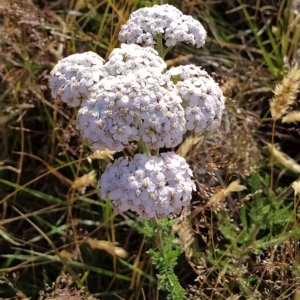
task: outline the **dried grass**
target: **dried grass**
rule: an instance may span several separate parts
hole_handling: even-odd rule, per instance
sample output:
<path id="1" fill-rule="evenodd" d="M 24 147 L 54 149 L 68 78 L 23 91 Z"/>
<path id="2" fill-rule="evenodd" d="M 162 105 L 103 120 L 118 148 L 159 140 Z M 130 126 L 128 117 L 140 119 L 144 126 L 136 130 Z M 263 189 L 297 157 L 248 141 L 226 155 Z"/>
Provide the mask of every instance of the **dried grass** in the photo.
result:
<path id="1" fill-rule="evenodd" d="M 189 152 L 191 152 L 195 147 L 197 145 L 201 142 L 203 142 L 204 137 L 202 136 L 196 135 L 198 136 L 191 136 L 184 140 L 184 141 L 180 146 L 177 151 L 177 154 L 185 158 L 188 156 Z"/>
<path id="2" fill-rule="evenodd" d="M 190 225 L 187 221 L 179 219 L 177 219 L 172 228 L 173 233 L 178 235 L 178 239 L 175 241 L 177 242 L 183 247 L 186 257 L 190 259 L 193 255 L 193 250 L 191 246 L 193 243 L 195 238 L 192 229 Z"/>
<path id="3" fill-rule="evenodd" d="M 289 71 L 287 75 L 283 79 L 280 84 L 276 85 L 274 92 L 274 96 L 270 102 L 270 109 L 273 120 L 277 120 L 281 118 L 287 111 L 290 106 L 295 102 L 299 89 L 300 74 L 300 70 L 298 64 L 295 64 Z"/>
<path id="4" fill-rule="evenodd" d="M 188 63 L 193 56 L 192 54 L 188 54 L 186 55 L 180 55 L 172 59 L 170 59 L 166 60 L 166 63 L 168 67 L 170 67 Z"/>
<path id="5" fill-rule="evenodd" d="M 102 150 L 95 150 L 92 155 L 89 156 L 89 158 L 94 159 L 102 159 L 108 162 L 109 162 L 114 159 L 113 156 L 116 152 L 117 151 L 112 151 L 106 148 L 107 149 L 100 151 Z"/>
<path id="6" fill-rule="evenodd" d="M 245 190 L 246 188 L 245 186 L 241 185 L 239 180 L 236 180 L 232 182 L 228 186 L 224 188 L 220 191 L 211 197 L 208 202 L 208 206 L 214 207 L 218 206 L 219 202 L 223 200 L 229 194 L 233 192 L 237 192 Z"/>
<path id="7" fill-rule="evenodd" d="M 269 151 L 273 156 L 276 161 L 282 165 L 287 169 L 292 171 L 296 173 L 300 173 L 300 165 L 293 159 L 286 154 L 276 149 L 275 146 L 269 143 L 267 145 Z"/>
<path id="8" fill-rule="evenodd" d="M 73 190 L 74 189 L 81 190 L 81 193 L 84 193 L 87 186 L 95 186 L 97 179 L 96 180 L 97 175 L 96 171 L 92 170 L 92 171 L 82 176 L 77 178 L 72 185 Z"/>
<path id="9" fill-rule="evenodd" d="M 110 242 L 111 241 L 100 240 L 88 238 L 84 241 L 93 249 L 103 250 L 105 251 L 113 256 L 117 256 L 122 258 L 126 258 L 128 255 L 127 253 L 123 248 L 119 247 L 116 246 L 116 243 Z"/>
<path id="10" fill-rule="evenodd" d="M 285 115 L 282 119 L 282 123 L 296 123 L 300 121 L 300 111 L 293 111 Z"/>
<path id="11" fill-rule="evenodd" d="M 292 183 L 292 187 L 294 190 L 295 195 L 298 195 L 299 197 L 300 193 L 300 182 L 298 179 L 297 181 L 295 181 Z"/>
<path id="12" fill-rule="evenodd" d="M 91 296 L 85 294 L 84 288 L 79 289 L 73 286 L 74 282 L 70 275 L 62 275 L 57 286 L 54 282 L 51 286 L 50 286 L 46 284 L 45 287 L 46 291 L 41 291 L 38 300 L 71 300 L 69 299 L 76 300 L 97 300 L 97 299 Z"/>
<path id="13" fill-rule="evenodd" d="M 205 142 L 198 136 L 189 137 L 178 149 L 178 153 L 188 159 L 193 168 L 198 191 L 193 194 L 192 210 L 199 212 L 187 220 L 176 222 L 172 230 L 178 237 L 178 241 L 183 247 L 187 258 L 200 259 L 193 273 L 199 276 L 194 299 L 236 299 L 240 297 L 247 299 L 275 299 L 281 291 L 286 298 L 286 291 L 295 291 L 298 296 L 297 275 L 286 274 L 275 276 L 276 281 L 270 280 L 269 274 L 274 275 L 274 270 L 280 264 L 285 265 L 286 261 L 281 255 L 295 252 L 293 246 L 278 248 L 278 257 L 274 260 L 265 254 L 260 256 L 255 252 L 255 247 L 261 243 L 257 238 L 249 239 L 244 250 L 240 246 L 246 240 L 238 239 L 233 243 L 224 245 L 224 238 L 219 229 L 224 224 L 229 227 L 234 226 L 237 230 L 244 228 L 236 221 L 240 209 L 249 198 L 264 191 L 258 190 L 239 200 L 237 192 L 246 188 L 237 181 L 232 182 L 232 176 L 244 177 L 245 183 L 248 187 L 248 175 L 256 171 L 257 167 L 266 166 L 257 159 L 262 157 L 257 140 L 261 128 L 260 111 L 256 110 L 259 105 L 258 99 L 264 99 L 264 89 L 260 86 L 267 86 L 270 79 L 268 73 L 253 72 L 257 65 L 254 59 L 249 72 L 244 63 L 241 71 L 235 70 L 225 82 L 219 82 L 226 98 L 226 111 L 221 127 L 215 132 L 208 135 Z M 26 126 L 17 124 L 26 134 L 25 138 L 34 146 L 33 153 L 48 161 L 50 148 L 53 168 L 64 166 L 63 174 L 86 174 L 74 181 L 73 188 L 83 191 L 86 186 L 95 184 L 94 174 L 89 174 L 85 165 L 78 165 L 79 169 L 68 166 L 80 155 L 84 157 L 90 154 L 83 151 L 88 147 L 75 138 L 72 111 L 62 111 L 66 108 L 61 105 L 52 105 L 46 81 L 49 68 L 54 64 L 58 56 L 93 48 L 104 53 L 108 48 L 108 54 L 118 41 L 115 37 L 111 39 L 110 47 L 105 39 L 105 32 L 115 32 L 108 24 L 116 24 L 114 9 L 108 9 L 110 17 L 106 19 L 101 16 L 101 32 L 85 27 L 86 32 L 91 29 L 91 35 L 87 35 L 80 31 L 78 26 L 86 22 L 97 23 L 88 13 L 79 18 L 84 22 L 79 22 L 75 15 L 69 15 L 66 22 L 61 9 L 58 16 L 62 19 L 62 23 L 55 19 L 56 15 L 47 9 L 38 11 L 33 8 L 29 10 L 12 9 L 12 2 L 23 4 L 33 1 L 13 1 L 5 0 L 9 5 L 0 13 L 10 25 L 6 29 L 0 20 L 0 32 L 3 36 L 0 57 L 5 61 L 0 67 L 0 78 L 6 82 L 3 99 L 17 99 L 22 106 L 32 100 L 36 107 L 41 107 L 41 111 L 34 114 L 22 116 Z M 25 261 L 15 268 L 17 271 L 24 267 L 24 277 L 17 281 L 28 295 L 17 292 L 16 297 L 25 299 L 32 294 L 33 281 L 36 289 L 42 289 L 43 283 L 39 275 L 43 269 L 46 278 L 52 275 L 61 256 L 71 268 L 81 256 L 84 266 L 75 270 L 89 276 L 84 283 L 95 293 L 102 293 L 101 298 L 116 297 L 130 299 L 156 299 L 156 285 L 146 278 L 151 272 L 143 244 L 138 242 L 144 238 L 136 233 L 136 226 L 131 229 L 132 220 L 119 216 L 114 220 L 110 213 L 110 206 L 99 206 L 98 198 L 92 194 L 77 200 L 74 206 L 59 206 L 61 215 L 51 208 L 52 198 L 35 201 L 36 197 L 30 197 L 29 214 L 35 217 L 36 226 L 47 228 L 48 224 L 55 224 L 55 236 L 51 236 L 56 245 L 63 244 L 68 250 L 59 247 L 59 256 L 46 266 L 39 266 L 40 262 Z M 48 294 L 40 294 L 43 300 L 89 299 L 85 292 L 77 288 L 68 278 L 64 278 L 64 285 L 60 280 L 50 289 L 45 289 Z M 37 195 L 42 191 L 63 200 L 67 197 L 67 189 L 51 179 L 36 181 L 33 192 Z M 125 245 L 129 252 L 128 267 L 111 266 L 110 260 L 99 260 L 98 252 L 106 252 L 115 257 L 126 257 L 126 250 L 109 241 L 114 235 L 121 245 Z M 209 41 L 206 48 L 211 50 L 207 64 L 217 72 L 227 68 L 225 52 L 210 48 Z M 114 158 L 114 151 L 96 151 L 87 158 L 91 166 L 100 165 L 101 169 Z M 39 167 L 35 161 L 25 160 L 24 165 L 30 172 L 22 172 L 21 184 L 44 172 L 44 166 Z M 8 227 L 7 232 L 13 236 L 21 236 L 28 242 L 32 237 L 33 228 L 15 225 Z M 11 268 L 23 253 L 14 252 L 15 240 L 8 241 L 4 241 L 3 250 L 9 249 L 9 256 L 5 263 Z M 168 65 L 183 64 L 199 56 L 202 64 L 207 60 L 201 49 L 194 55 L 180 55 L 173 60 L 168 60 Z M 26 142 L 22 142 L 13 132 L 9 141 L 9 152 L 20 151 L 20 143 L 24 153 L 32 151 Z M 84 12 L 94 8 L 95 1 L 90 1 L 87 8 L 87 0 L 71 1 L 66 11 L 71 13 L 82 8 Z M 123 282 L 114 276 L 111 282 L 104 276 L 98 276 L 105 269 L 133 277 L 129 288 L 128 281 Z M 27 208 L 28 203 L 24 189 L 24 196 L 7 201 L 9 214 L 13 203 Z M 35 210 L 45 203 L 49 205 L 49 217 L 41 218 Z M 14 168 L 6 165 L 0 167 L 5 179 L 15 182 L 7 176 Z M 7 129 L 5 124 L 12 125 L 13 117 L 0 117 L 0 125 Z M 33 82 L 44 97 L 31 97 Z M 280 292 L 265 291 L 265 286 L 260 284 L 260 280 Z M 48 249 L 43 242 L 39 244 L 32 243 L 33 249 Z M 69 221 L 64 224 L 66 213 L 73 229 L 62 230 Z M 183 283 L 189 270 L 183 267 L 180 279 Z M 35 136 L 40 130 L 43 136 L 42 147 L 35 143 L 41 135 Z M 119 11 L 133 11 L 128 1 Z M 14 157 L 10 154 L 6 163 L 16 167 Z M 232 213 L 229 201 L 222 201 L 227 196 L 228 200 L 232 199 L 236 205 Z M 296 267 L 295 259 L 279 272 L 288 271 L 294 262 Z M 274 100 L 278 108 L 284 105 L 284 99 Z M 59 0 L 49 6 L 56 7 L 58 2 L 67 7 L 66 2 Z M 277 91 L 279 96 L 286 97 L 283 87 Z M 214 5 L 212 0 L 205 8 L 200 15 Z M 89 270 L 89 263 L 98 270 L 98 273 Z M 55 138 L 56 132 L 65 134 L 63 138 Z M 290 91 L 297 92 L 297 88 L 292 89 L 291 84 L 286 82 Z M 213 212 L 217 209 L 224 209 L 219 216 Z M 2 110 L 9 111 L 8 106 L 0 104 Z M 22 88 L 17 92 L 18 81 L 22 82 Z M 49 107 L 49 111 L 40 105 L 41 101 Z M 223 181 L 232 183 L 222 189 Z M 68 31 L 77 30 L 71 38 Z M 46 74 L 38 82 L 33 80 L 39 78 L 41 74 Z M 9 19 L 9 14 L 15 13 L 16 17 Z M 101 7 L 96 14 L 103 14 Z M 30 65 L 32 69 L 28 70 L 23 67 Z M 294 187 L 295 191 L 299 189 L 295 182 Z M 234 59 L 239 58 L 235 50 Z M 288 110 L 290 99 L 283 116 Z M 61 30 L 64 24 L 67 32 Z M 249 101 L 243 101 L 249 94 Z M 201 6 L 206 1 L 198 1 Z M 287 229 L 282 229 L 283 237 Z M 141 289 L 145 295 L 138 294 Z M 116 290 L 118 295 L 111 296 Z M 207 19 L 213 21 L 213 15 Z M 5 224 L 11 224 L 7 218 Z M 46 139 L 53 134 L 53 139 Z M 87 248 L 88 252 L 79 251 Z M 228 1 L 229 6 L 234 2 Z M 292 82 L 296 85 L 295 77 Z M 177 47 L 181 51 L 185 48 Z M 6 195 L 6 188 L 2 193 Z M 249 208 L 253 204 L 249 201 Z M 78 242 L 81 249 L 77 249 Z M 187 289 L 188 293 L 194 291 Z"/>

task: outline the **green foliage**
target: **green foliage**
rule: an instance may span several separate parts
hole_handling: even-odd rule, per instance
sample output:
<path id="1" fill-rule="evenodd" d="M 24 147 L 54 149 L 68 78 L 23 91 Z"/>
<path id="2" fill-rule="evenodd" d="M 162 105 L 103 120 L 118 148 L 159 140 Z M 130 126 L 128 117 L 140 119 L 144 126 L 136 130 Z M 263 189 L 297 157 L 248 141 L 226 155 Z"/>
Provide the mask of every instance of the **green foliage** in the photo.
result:
<path id="1" fill-rule="evenodd" d="M 147 236 L 152 246 L 152 247 L 148 252 L 152 259 L 153 264 L 158 271 L 157 277 L 158 281 L 158 289 L 167 292 L 167 299 L 174 300 L 179 300 L 186 299 L 183 288 L 182 288 L 174 271 L 174 268 L 177 262 L 178 257 L 183 251 L 182 247 L 174 242 L 175 237 L 172 233 L 173 220 L 167 218 L 163 218 L 158 221 L 154 220 L 148 221 L 143 221 L 141 226 L 137 230 Z M 157 247 L 158 251 L 152 250 Z"/>
<path id="2" fill-rule="evenodd" d="M 222 234 L 230 241 L 241 245 L 245 247 L 253 244 L 253 250 L 259 250 L 264 244 L 260 242 L 269 240 L 273 240 L 282 235 L 287 231 L 290 233 L 283 236 L 280 241 L 288 239 L 292 236 L 297 234 L 297 230 L 292 230 L 293 224 L 292 213 L 293 205 L 293 201 L 286 202 L 286 199 L 280 201 L 277 197 L 272 195 L 268 190 L 269 180 L 267 174 L 263 180 L 258 173 L 253 173 L 248 180 L 251 190 L 255 195 L 241 207 L 239 216 L 238 217 L 240 222 L 230 222 L 227 212 L 219 212 L 219 228 Z M 282 189 L 278 189 L 275 194 L 278 194 Z M 259 234 L 263 237 L 258 238 Z"/>
<path id="3" fill-rule="evenodd" d="M 268 255 L 274 256 L 276 249 L 281 249 L 284 245 L 292 240 L 297 240 L 300 233 L 300 229 L 293 218 L 294 202 L 292 198 L 283 198 L 276 196 L 286 191 L 281 188 L 277 190 L 274 194 L 269 192 L 269 176 L 265 174 L 262 178 L 259 173 L 253 173 L 247 180 L 252 195 L 241 207 L 236 215 L 232 216 L 225 211 L 221 211 L 217 213 L 218 224 L 218 228 L 225 241 L 225 245 L 219 244 L 219 249 L 210 249 L 209 253 L 206 259 L 212 265 L 222 272 L 240 272 L 239 269 L 251 260 L 250 257 L 260 256 L 267 261 L 272 259 Z M 248 286 L 255 286 L 261 280 L 256 276 L 249 276 L 243 270 L 240 275 L 244 279 L 236 282 L 244 292 L 250 295 L 252 293 Z M 289 270 L 289 263 L 284 269 Z M 230 259 L 233 259 L 233 264 Z"/>
<path id="4" fill-rule="evenodd" d="M 263 61 L 266 65 L 271 73 L 272 74 L 279 77 L 284 75 L 284 62 L 286 61 L 291 62 L 295 56 L 299 42 L 299 32 L 300 28 L 297 19 L 297 14 L 293 13 L 296 7 L 296 1 L 292 0 L 282 1 L 279 7 L 278 14 L 276 20 L 276 26 L 271 26 L 265 23 L 263 28 L 259 28 L 257 24 L 253 21 L 253 17 L 250 12 L 250 9 L 246 6 L 247 1 L 238 0 L 246 20 L 251 30 L 260 52 L 263 57 Z M 271 19 L 269 19 L 269 24 L 271 24 Z"/>
<path id="5" fill-rule="evenodd" d="M 152 222 L 147 220 L 143 221 L 141 227 L 139 227 L 139 231 L 144 234 L 150 238 L 152 238 L 154 237 L 156 232 L 159 230 L 162 236 L 165 237 L 170 237 L 170 233 L 174 222 L 172 220 L 165 218 L 159 220 L 159 225 L 158 223 L 159 228 L 154 227 Z"/>
<path id="6" fill-rule="evenodd" d="M 162 251 L 155 251 L 151 249 L 148 252 L 151 256 L 153 264 L 159 272 L 157 276 L 158 280 L 158 289 L 164 291 L 168 292 L 167 299 L 170 300 L 182 300 L 186 299 L 184 291 L 180 284 L 176 275 L 174 272 L 174 268 L 177 262 L 179 255 L 183 252 L 182 247 L 177 245 L 175 249 L 174 247 L 173 240 L 175 236 L 169 234 L 168 240 L 164 239 L 164 245 Z"/>

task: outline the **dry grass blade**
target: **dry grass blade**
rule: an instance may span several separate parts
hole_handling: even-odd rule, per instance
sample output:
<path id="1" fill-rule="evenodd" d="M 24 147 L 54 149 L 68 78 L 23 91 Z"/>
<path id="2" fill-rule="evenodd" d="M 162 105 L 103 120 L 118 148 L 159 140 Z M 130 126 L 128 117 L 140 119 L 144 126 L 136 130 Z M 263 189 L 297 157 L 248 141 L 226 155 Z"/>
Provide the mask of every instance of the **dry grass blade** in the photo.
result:
<path id="1" fill-rule="evenodd" d="M 113 156 L 116 152 L 117 151 L 112 151 L 106 148 L 107 149 L 100 151 L 102 150 L 95 150 L 92 155 L 89 156 L 89 158 L 94 159 L 102 159 L 108 162 L 109 162 L 114 159 Z"/>
<path id="2" fill-rule="evenodd" d="M 48 243 L 56 255 L 64 265 L 69 274 L 73 276 L 73 278 L 77 278 L 78 277 L 71 267 L 68 265 L 66 259 L 63 257 L 61 255 L 57 248 L 55 246 L 51 239 L 34 223 L 28 218 L 19 210 L 15 207 L 12 208 L 19 214 L 19 215 L 23 217 L 23 219 L 27 221 L 35 230 L 39 232 L 39 233 Z"/>
<path id="3" fill-rule="evenodd" d="M 300 195 L 300 182 L 298 179 L 296 182 L 295 180 L 292 184 L 292 187 L 294 190 L 295 195 Z"/>
<path id="4" fill-rule="evenodd" d="M 179 219 L 173 224 L 172 229 L 173 233 L 178 235 L 177 243 L 178 242 L 181 246 L 182 244 L 186 257 L 191 258 L 193 254 L 193 250 L 191 246 L 193 244 L 194 240 L 194 235 L 193 235 L 191 226 L 185 221 L 179 220 Z"/>
<path id="5" fill-rule="evenodd" d="M 295 123 L 300 121 L 300 111 L 292 111 L 292 112 L 285 115 L 282 119 L 282 123 Z"/>
<path id="6" fill-rule="evenodd" d="M 121 258 L 126 258 L 128 254 L 127 253 L 123 248 L 119 247 L 116 246 L 116 244 L 109 241 L 93 239 L 89 238 L 85 241 L 92 249 L 97 249 L 106 251 L 107 252 L 113 256 L 117 256 Z"/>
<path id="7" fill-rule="evenodd" d="M 203 136 L 190 136 L 181 144 L 177 151 L 177 154 L 185 158 L 186 158 L 189 152 L 199 143 L 203 141 Z"/>
<path id="8" fill-rule="evenodd" d="M 71 261 L 72 259 L 72 253 L 71 253 L 68 251 L 64 249 L 60 251 L 60 257 L 64 258 L 66 261 Z M 56 255 L 54 256 L 58 259 L 60 258 Z"/>
<path id="9" fill-rule="evenodd" d="M 83 175 L 82 177 L 78 177 L 74 182 L 72 185 L 72 188 L 75 189 L 80 190 L 83 192 L 84 192 L 86 187 L 89 186 L 93 186 L 95 185 L 97 180 L 96 177 L 96 171 L 93 170 L 87 174 Z"/>
<path id="10" fill-rule="evenodd" d="M 186 55 L 180 55 L 172 59 L 166 60 L 167 66 L 170 67 L 182 64 L 189 62 L 189 61 L 193 56 L 192 54 L 188 54 Z"/>
<path id="11" fill-rule="evenodd" d="M 274 145 L 268 143 L 267 147 L 268 147 L 269 152 L 273 155 L 274 159 L 286 168 L 296 173 L 300 173 L 300 165 L 293 159 L 284 153 L 276 149 Z"/>
<path id="12" fill-rule="evenodd" d="M 284 77 L 281 83 L 275 86 L 274 95 L 270 102 L 270 108 L 271 114 L 273 119 L 276 120 L 280 119 L 286 112 L 289 106 L 293 104 L 297 96 L 299 88 L 300 74 L 300 70 L 298 64 L 295 64 L 289 71 L 286 77 Z"/>
<path id="13" fill-rule="evenodd" d="M 208 204 L 210 206 L 215 206 L 229 194 L 229 193 L 234 192 L 238 192 L 243 190 L 247 188 L 246 187 L 242 185 L 240 185 L 240 181 L 238 180 L 234 180 L 236 181 L 231 182 L 228 187 L 226 187 L 213 196 L 209 199 Z"/>

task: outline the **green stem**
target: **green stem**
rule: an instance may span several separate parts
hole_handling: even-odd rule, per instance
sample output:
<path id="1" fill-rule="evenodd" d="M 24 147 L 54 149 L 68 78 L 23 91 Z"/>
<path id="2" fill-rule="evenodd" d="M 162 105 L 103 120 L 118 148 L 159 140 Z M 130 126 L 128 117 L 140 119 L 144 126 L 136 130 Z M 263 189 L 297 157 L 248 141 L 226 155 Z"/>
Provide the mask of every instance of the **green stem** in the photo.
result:
<path id="1" fill-rule="evenodd" d="M 151 156 L 150 152 L 145 143 L 143 142 L 145 141 L 140 140 L 139 144 L 143 154 L 144 152 L 148 157 Z"/>
<path id="2" fill-rule="evenodd" d="M 156 49 L 159 55 L 163 60 L 165 56 L 163 44 L 161 35 L 160 37 L 159 35 L 156 39 Z"/>
<path id="3" fill-rule="evenodd" d="M 167 56 L 165 55 L 175 46 L 169 46 L 164 52 L 164 53 L 163 57 Z"/>
<path id="4" fill-rule="evenodd" d="M 159 229 L 159 226 L 158 221 L 156 217 L 154 217 L 150 220 L 154 229 L 155 235 L 156 244 L 159 251 L 162 257 L 164 256 L 163 251 L 163 243 L 161 233 Z"/>

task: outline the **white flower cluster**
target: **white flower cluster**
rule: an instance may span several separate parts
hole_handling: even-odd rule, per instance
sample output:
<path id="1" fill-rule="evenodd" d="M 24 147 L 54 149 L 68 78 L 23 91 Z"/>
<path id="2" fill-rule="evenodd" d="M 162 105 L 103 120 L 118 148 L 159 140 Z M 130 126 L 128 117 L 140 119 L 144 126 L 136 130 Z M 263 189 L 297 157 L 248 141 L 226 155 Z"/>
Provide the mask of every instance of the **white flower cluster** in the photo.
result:
<path id="1" fill-rule="evenodd" d="M 50 82 L 53 96 L 74 107 L 80 106 L 76 121 L 76 127 L 82 136 L 90 142 L 95 150 L 123 151 L 124 147 L 132 142 L 138 142 L 148 155 L 150 149 L 173 148 L 180 144 L 187 129 L 197 132 L 210 131 L 219 126 L 224 108 L 224 97 L 217 83 L 202 69 L 193 65 L 176 67 L 166 72 L 167 65 L 152 46 L 161 39 L 168 48 L 179 42 L 186 42 L 200 47 L 204 44 L 206 32 L 201 24 L 190 16 L 183 15 L 175 6 L 166 4 L 141 9 L 131 14 L 128 23 L 121 28 L 119 39 L 127 43 L 112 51 L 107 62 L 95 53 L 89 52 L 72 55 L 59 61 L 51 72 Z M 159 157 L 136 154 L 132 161 L 121 158 L 108 165 L 99 182 L 102 198 L 109 197 L 118 211 L 123 212 L 130 209 L 145 218 L 162 217 L 178 211 L 190 203 L 191 193 L 195 186 L 191 178 L 192 172 L 183 158 L 171 152 L 161 153 Z M 134 44 L 147 45 L 151 47 L 142 47 Z"/>
<path id="2" fill-rule="evenodd" d="M 136 154 L 133 160 L 129 161 L 121 157 L 113 163 L 108 165 L 99 182 L 101 196 L 104 200 L 108 196 L 114 206 L 120 213 L 129 210 L 136 212 L 141 216 L 148 219 L 156 216 L 161 217 L 167 216 L 172 213 L 177 213 L 180 209 L 189 205 L 191 198 L 191 192 L 195 189 L 195 185 L 191 179 L 192 172 L 185 160 L 185 159 L 171 152 L 161 153 L 161 157 L 152 156 L 148 157 L 144 154 Z"/>
<path id="3" fill-rule="evenodd" d="M 185 108 L 185 118 L 187 122 L 186 126 L 188 130 L 195 130 L 196 133 L 215 130 L 220 125 L 222 116 L 225 106 L 225 99 L 221 90 L 216 82 L 209 76 L 207 72 L 203 70 L 199 67 L 194 65 L 187 65 L 173 68 L 166 72 L 166 74 L 176 85 L 179 94 L 183 100 L 183 105 Z"/>
<path id="4" fill-rule="evenodd" d="M 175 91 L 170 91 L 162 86 L 166 84 L 165 79 L 155 68 L 145 68 L 145 69 L 129 73 L 127 75 L 109 76 L 103 79 L 97 84 L 93 86 L 94 91 L 86 101 L 83 102 L 77 117 L 77 129 L 81 132 L 82 136 L 86 138 L 91 142 L 94 149 L 101 150 L 108 148 L 114 151 L 122 151 L 124 146 L 133 141 L 143 140 L 149 149 L 155 149 L 164 147 L 171 148 L 176 146 L 181 142 L 186 129 L 185 124 L 184 111 L 181 105 L 181 99 Z"/>
<path id="5" fill-rule="evenodd" d="M 109 75 L 126 75 L 127 73 L 146 68 L 155 68 L 160 74 L 167 66 L 164 60 L 160 57 L 155 49 L 151 47 L 145 47 L 143 48 L 137 45 L 133 44 L 126 44 L 122 43 L 120 48 L 115 48 L 111 53 L 108 60 L 104 66 Z"/>
<path id="6" fill-rule="evenodd" d="M 199 48 L 204 45 L 207 34 L 200 22 L 190 16 L 184 14 L 179 10 L 173 6 L 168 4 L 163 5 L 155 5 L 151 7 L 142 8 L 132 13 L 127 23 L 123 25 L 119 34 L 119 40 L 131 44 L 138 44 L 152 46 L 156 44 L 156 37 L 162 36 L 165 41 L 166 47 L 173 46 L 178 42 L 185 42 L 194 45 Z"/>
<path id="7" fill-rule="evenodd" d="M 52 70 L 50 74 L 50 84 L 53 98 L 59 97 L 64 102 L 73 107 L 78 107 L 84 99 L 86 99 L 89 95 L 89 89 L 95 82 L 99 82 L 99 80 L 106 76 L 106 72 L 103 68 L 103 59 L 95 53 L 90 51 L 84 53 L 71 55 L 59 61 Z"/>

